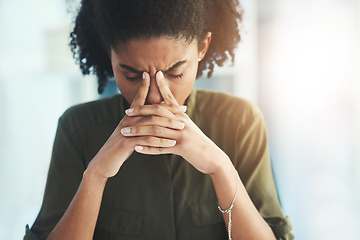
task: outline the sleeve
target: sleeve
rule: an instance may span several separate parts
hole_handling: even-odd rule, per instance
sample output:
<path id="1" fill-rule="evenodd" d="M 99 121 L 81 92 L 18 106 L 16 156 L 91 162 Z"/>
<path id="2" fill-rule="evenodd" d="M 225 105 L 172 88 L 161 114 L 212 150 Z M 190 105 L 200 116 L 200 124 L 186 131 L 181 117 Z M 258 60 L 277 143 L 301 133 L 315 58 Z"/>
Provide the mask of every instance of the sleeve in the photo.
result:
<path id="1" fill-rule="evenodd" d="M 27 226 L 24 240 L 39 240 L 46 239 L 51 232 L 62 217 L 76 192 L 81 181 L 83 173 L 85 169 L 85 164 L 83 160 L 72 141 L 69 133 L 62 119 L 60 117 L 54 142 L 52 155 L 48 173 L 42 206 L 38 215 L 31 229 Z"/>
<path id="2" fill-rule="evenodd" d="M 237 146 L 235 160 L 234 164 L 249 195 L 255 206 L 264 219 L 269 225 L 273 231 L 277 239 L 284 240 L 290 240 L 294 239 L 294 235 L 291 232 L 292 227 L 289 218 L 284 216 L 280 204 L 271 166 L 269 150 L 268 146 L 266 129 L 262 114 L 256 107 L 255 109 L 255 113 L 243 120 L 237 130 L 236 139 Z"/>

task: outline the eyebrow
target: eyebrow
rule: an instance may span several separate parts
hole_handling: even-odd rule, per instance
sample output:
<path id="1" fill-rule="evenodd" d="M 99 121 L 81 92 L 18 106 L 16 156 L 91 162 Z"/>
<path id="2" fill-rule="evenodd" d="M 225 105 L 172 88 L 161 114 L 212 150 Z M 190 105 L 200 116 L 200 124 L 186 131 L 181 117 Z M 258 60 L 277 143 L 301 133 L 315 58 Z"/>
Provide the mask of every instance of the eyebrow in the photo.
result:
<path id="1" fill-rule="evenodd" d="M 141 74 L 142 72 L 143 71 L 139 71 L 131 67 L 124 64 L 119 64 L 119 68 L 120 67 L 134 73 Z"/>
<path id="2" fill-rule="evenodd" d="M 182 60 L 184 61 L 180 61 L 176 63 L 167 70 L 163 72 L 166 72 L 164 73 L 169 72 L 184 64 L 185 62 L 186 64 L 186 60 Z"/>
<path id="3" fill-rule="evenodd" d="M 136 69 L 124 64 L 119 64 L 119 68 L 120 67 L 134 73 L 141 74 L 143 71 L 136 70 Z M 182 60 L 184 61 L 180 61 L 176 63 L 168 69 L 165 71 L 163 72 L 169 72 L 184 64 L 185 62 L 186 64 L 186 60 Z"/>

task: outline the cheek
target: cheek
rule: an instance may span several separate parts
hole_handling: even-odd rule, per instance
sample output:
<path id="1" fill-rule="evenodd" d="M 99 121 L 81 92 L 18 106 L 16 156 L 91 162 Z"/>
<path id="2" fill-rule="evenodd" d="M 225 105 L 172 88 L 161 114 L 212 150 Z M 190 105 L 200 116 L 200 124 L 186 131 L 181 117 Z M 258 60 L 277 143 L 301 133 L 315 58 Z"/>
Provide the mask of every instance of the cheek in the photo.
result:
<path id="1" fill-rule="evenodd" d="M 125 80 L 125 77 L 120 74 L 117 74 L 114 72 L 115 81 L 121 93 L 125 98 L 128 102 L 130 104 L 131 104 L 135 96 L 140 85 L 140 84 L 130 82 Z"/>
<path id="2" fill-rule="evenodd" d="M 171 91 L 180 105 L 184 104 L 185 101 L 190 94 L 193 88 L 194 83 L 195 83 L 197 71 L 197 67 L 193 68 L 191 72 L 190 70 L 183 79 L 179 79 L 178 81 L 170 82 L 169 87 Z"/>
<path id="3" fill-rule="evenodd" d="M 135 97 L 139 87 L 137 86 L 133 87 L 135 86 L 128 86 L 127 84 L 127 86 L 120 88 L 119 89 L 121 93 L 125 98 L 128 102 L 130 105 L 133 101 L 133 100 Z"/>

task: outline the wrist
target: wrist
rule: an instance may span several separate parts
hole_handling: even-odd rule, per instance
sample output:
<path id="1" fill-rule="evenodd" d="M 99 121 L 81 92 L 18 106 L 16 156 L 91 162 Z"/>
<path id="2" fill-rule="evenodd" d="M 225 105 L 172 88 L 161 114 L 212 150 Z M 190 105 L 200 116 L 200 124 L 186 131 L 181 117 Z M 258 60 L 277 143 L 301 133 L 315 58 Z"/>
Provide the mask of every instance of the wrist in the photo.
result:
<path id="1" fill-rule="evenodd" d="M 91 182 L 93 184 L 99 185 L 99 186 L 107 184 L 106 183 L 108 178 L 100 175 L 95 169 L 91 168 L 88 168 L 84 171 L 83 176 L 83 181 Z"/>
<path id="2" fill-rule="evenodd" d="M 230 159 L 225 152 L 218 148 L 218 154 L 214 155 L 212 155 L 213 162 L 212 167 L 212 171 L 209 173 L 211 177 L 214 177 L 228 173 L 231 169 L 235 168 L 234 167 Z"/>
<path id="3" fill-rule="evenodd" d="M 222 165 L 220 162 L 220 160 L 213 169 L 214 169 L 210 174 L 210 175 L 213 180 L 218 178 L 222 178 L 223 177 L 230 172 L 232 168 L 235 168 L 232 166 L 228 166 L 230 165 L 226 162 L 224 160 Z"/>

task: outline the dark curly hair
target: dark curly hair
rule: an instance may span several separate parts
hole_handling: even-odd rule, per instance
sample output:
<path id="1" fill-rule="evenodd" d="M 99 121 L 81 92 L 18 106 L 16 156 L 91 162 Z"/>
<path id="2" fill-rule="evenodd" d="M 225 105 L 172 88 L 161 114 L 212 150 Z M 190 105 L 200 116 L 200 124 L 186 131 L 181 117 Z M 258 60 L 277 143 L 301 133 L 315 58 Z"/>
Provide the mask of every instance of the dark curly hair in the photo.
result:
<path id="1" fill-rule="evenodd" d="M 72 52 L 84 75 L 92 73 L 97 75 L 98 81 L 98 93 L 103 92 L 109 78 L 113 77 L 113 73 L 109 55 L 109 50 L 121 44 L 126 44 L 129 40 L 165 36 L 170 36 L 177 39 L 181 38 L 190 43 L 194 40 L 202 41 L 207 32 L 212 32 L 212 40 L 204 58 L 199 64 L 197 77 L 201 77 L 204 71 L 208 70 L 208 79 L 212 76 L 214 65 L 222 66 L 228 59 L 234 62 L 234 50 L 240 40 L 239 25 L 242 19 L 242 11 L 237 0 L 82 0 L 77 15 L 74 28 L 70 35 L 71 39 L 70 46 Z"/>

